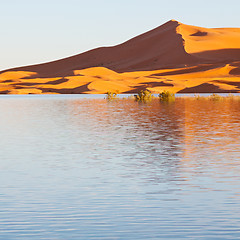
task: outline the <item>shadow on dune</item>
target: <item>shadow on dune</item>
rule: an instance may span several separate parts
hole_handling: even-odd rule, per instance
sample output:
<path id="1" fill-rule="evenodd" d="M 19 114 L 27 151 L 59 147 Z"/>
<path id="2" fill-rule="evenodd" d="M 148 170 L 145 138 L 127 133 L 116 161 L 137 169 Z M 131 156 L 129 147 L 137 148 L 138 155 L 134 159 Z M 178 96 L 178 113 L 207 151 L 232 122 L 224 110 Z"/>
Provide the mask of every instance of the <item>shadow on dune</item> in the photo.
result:
<path id="1" fill-rule="evenodd" d="M 47 83 L 42 83 L 38 82 L 40 83 L 34 82 L 27 82 L 17 83 L 18 86 L 32 86 L 39 85 L 48 84 L 57 85 L 68 81 L 68 79 L 64 78 L 60 78 L 62 79 L 46 82 Z"/>
<path id="2" fill-rule="evenodd" d="M 219 63 L 221 62 L 226 63 L 230 63 L 234 61 L 239 61 L 240 59 L 240 49 L 219 49 L 221 50 L 217 50 L 205 51 L 201 52 L 192 54 L 192 55 L 203 59 L 214 60 L 214 62 Z"/>
<path id="3" fill-rule="evenodd" d="M 208 83 L 204 83 L 197 86 L 192 87 L 183 89 L 178 92 L 179 93 L 236 93 L 240 91 L 240 90 L 227 90 L 221 89 L 217 86 L 213 84 Z"/>
<path id="4" fill-rule="evenodd" d="M 201 72 L 213 69 L 220 67 L 222 67 L 226 64 L 210 64 L 206 65 L 199 65 L 195 67 L 179 69 L 180 70 L 166 72 L 157 74 L 150 75 L 152 76 L 150 77 L 161 76 L 175 75 L 182 74 L 193 73 L 197 72 Z"/>
<path id="5" fill-rule="evenodd" d="M 216 82 L 230 85 L 235 86 L 239 89 L 240 92 L 240 82 L 228 81 L 220 80 L 216 80 L 213 82 Z"/>
<path id="6" fill-rule="evenodd" d="M 0 91 L 0 94 L 9 94 L 11 92 L 8 90 L 4 90 L 6 91 Z"/>
<path id="7" fill-rule="evenodd" d="M 82 85 L 82 86 L 70 89 L 67 88 L 63 89 L 47 88 L 39 88 L 43 93 L 47 92 L 51 92 L 63 94 L 79 94 L 89 91 L 88 86 L 90 84 L 84 84 L 86 85 Z"/>
<path id="8" fill-rule="evenodd" d="M 192 36 L 207 36 L 208 34 L 208 32 L 197 31 L 196 33 L 189 35 Z"/>
<path id="9" fill-rule="evenodd" d="M 236 68 L 232 70 L 229 72 L 231 75 L 240 75 L 240 68 Z"/>
<path id="10" fill-rule="evenodd" d="M 15 81 L 12 80 L 5 80 L 0 83 L 11 83 Z"/>

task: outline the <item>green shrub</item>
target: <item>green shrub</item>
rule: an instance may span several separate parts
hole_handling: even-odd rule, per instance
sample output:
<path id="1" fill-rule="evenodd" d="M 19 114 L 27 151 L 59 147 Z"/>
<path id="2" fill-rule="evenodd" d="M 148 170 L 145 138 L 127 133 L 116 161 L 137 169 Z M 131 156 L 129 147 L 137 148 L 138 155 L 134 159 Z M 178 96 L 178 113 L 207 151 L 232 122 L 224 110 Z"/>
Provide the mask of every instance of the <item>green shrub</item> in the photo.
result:
<path id="1" fill-rule="evenodd" d="M 160 93 L 159 96 L 160 101 L 166 102 L 175 101 L 175 94 L 168 91 L 164 91 Z"/>
<path id="2" fill-rule="evenodd" d="M 120 91 L 112 92 L 108 91 L 106 94 L 106 99 L 111 100 L 117 99 L 118 98 L 117 95 L 119 92 Z"/>
<path id="3" fill-rule="evenodd" d="M 140 101 L 145 102 L 150 101 L 154 98 L 150 91 L 148 90 L 142 90 L 136 95 L 134 95 L 134 97 L 136 101 Z"/>

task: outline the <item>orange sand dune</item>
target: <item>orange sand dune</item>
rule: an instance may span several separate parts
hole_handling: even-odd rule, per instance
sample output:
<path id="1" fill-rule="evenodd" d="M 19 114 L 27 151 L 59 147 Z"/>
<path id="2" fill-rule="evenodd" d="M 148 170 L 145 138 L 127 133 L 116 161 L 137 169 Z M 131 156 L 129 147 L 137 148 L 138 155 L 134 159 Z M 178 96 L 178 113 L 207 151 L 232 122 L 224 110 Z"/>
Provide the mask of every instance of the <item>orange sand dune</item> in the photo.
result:
<path id="1" fill-rule="evenodd" d="M 165 90 L 169 90 L 175 92 L 191 92 L 195 93 L 202 92 L 240 92 L 240 28 L 217 28 L 211 29 L 198 27 L 187 25 L 171 20 L 161 26 L 119 45 L 112 47 L 99 48 L 71 57 L 48 63 L 11 69 L 0 72 L 0 93 L 9 94 L 46 93 L 104 93 L 117 90 L 122 93 L 129 93 L 136 92 L 142 89 L 148 89 L 153 92 L 159 92 Z"/>

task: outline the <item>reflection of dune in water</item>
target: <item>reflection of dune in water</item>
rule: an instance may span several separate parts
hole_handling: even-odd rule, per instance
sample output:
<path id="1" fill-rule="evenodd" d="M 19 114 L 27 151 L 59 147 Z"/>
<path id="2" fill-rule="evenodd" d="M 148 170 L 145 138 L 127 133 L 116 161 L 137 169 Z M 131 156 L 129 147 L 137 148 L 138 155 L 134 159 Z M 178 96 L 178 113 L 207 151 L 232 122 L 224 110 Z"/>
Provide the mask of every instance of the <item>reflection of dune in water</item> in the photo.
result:
<path id="1" fill-rule="evenodd" d="M 80 130 L 84 125 L 87 129 L 89 125 L 93 126 L 89 130 L 91 137 L 96 138 L 96 142 L 101 142 L 103 146 L 97 146 L 106 149 L 112 149 L 112 154 L 117 158 L 123 158 L 129 160 L 123 164 L 128 164 L 133 167 L 140 168 L 141 165 L 154 165 L 157 167 L 162 167 L 169 172 L 177 171 L 173 169 L 178 167 L 181 156 L 181 149 L 180 145 L 182 136 L 181 121 L 182 114 L 175 104 L 163 105 L 158 101 L 154 101 L 150 104 L 140 104 L 132 100 L 123 100 L 111 102 L 104 100 L 76 100 L 73 102 L 69 102 L 69 107 L 71 114 L 71 120 Z M 84 113 L 84 119 L 88 119 L 83 122 L 80 114 Z"/>
<path id="2" fill-rule="evenodd" d="M 147 174 L 152 181 L 161 181 L 163 175 L 168 175 L 169 179 L 175 179 L 177 176 L 183 180 L 191 174 L 195 175 L 200 174 L 203 167 L 214 171 L 219 168 L 219 172 L 224 171 L 224 168 L 233 170 L 232 168 L 237 165 L 239 141 L 239 137 L 240 113 L 239 112 L 240 102 L 236 100 L 228 100 L 218 101 L 186 99 L 177 99 L 175 103 L 165 104 L 161 103 L 156 100 L 148 104 L 140 104 L 131 100 L 123 100 L 108 102 L 105 100 L 75 100 L 69 103 L 71 125 L 73 124 L 80 129 L 84 128 L 89 129 L 89 137 L 96 138 L 96 145 L 90 150 L 98 152 L 100 148 L 101 150 L 110 152 L 114 158 L 119 159 L 123 158 L 125 160 L 121 164 L 135 170 L 132 174 L 139 174 L 143 171 Z M 160 170 L 158 172 L 152 171 L 153 167 Z M 185 176 L 184 171 L 188 172 Z"/>
<path id="3" fill-rule="evenodd" d="M 183 152 L 184 154 L 182 160 L 184 165 L 189 169 L 195 169 L 196 166 L 199 166 L 199 170 L 201 173 L 201 169 L 207 169 L 210 171 L 214 170 L 211 174 L 218 175 L 226 170 L 228 171 L 239 171 L 239 165 L 238 161 L 239 157 L 239 147 L 240 137 L 239 132 L 240 118 L 240 114 L 239 110 L 240 104 L 239 100 L 208 101 L 204 100 L 194 101 L 182 100 L 185 106 L 184 135 L 184 142 L 185 146 Z M 192 174 L 200 174 L 197 172 L 192 172 Z M 219 172 L 215 170 L 219 167 Z M 194 166 L 191 168 L 188 166 Z M 234 167 L 238 167 L 235 170 Z"/>

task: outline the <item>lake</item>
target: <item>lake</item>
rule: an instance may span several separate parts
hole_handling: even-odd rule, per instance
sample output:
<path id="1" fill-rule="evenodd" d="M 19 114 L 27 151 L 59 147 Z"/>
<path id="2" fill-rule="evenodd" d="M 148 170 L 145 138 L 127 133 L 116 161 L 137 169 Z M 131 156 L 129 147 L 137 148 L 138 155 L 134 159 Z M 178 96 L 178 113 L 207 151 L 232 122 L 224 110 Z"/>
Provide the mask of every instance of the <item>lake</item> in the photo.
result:
<path id="1" fill-rule="evenodd" d="M 227 100 L 221 101 L 199 100 L 191 98 L 178 98 L 173 103 L 162 103 L 157 100 L 144 104 L 129 99 L 110 102 L 97 95 L 11 96 L 0 96 L 0 236 L 0 240 L 17 239 L 55 239 L 59 240 L 80 239 L 232 239 L 240 239 L 240 100 Z"/>

